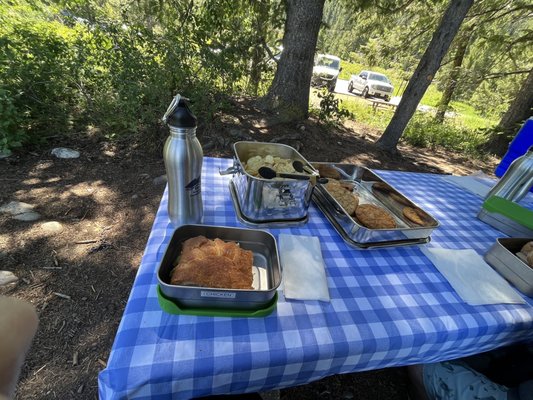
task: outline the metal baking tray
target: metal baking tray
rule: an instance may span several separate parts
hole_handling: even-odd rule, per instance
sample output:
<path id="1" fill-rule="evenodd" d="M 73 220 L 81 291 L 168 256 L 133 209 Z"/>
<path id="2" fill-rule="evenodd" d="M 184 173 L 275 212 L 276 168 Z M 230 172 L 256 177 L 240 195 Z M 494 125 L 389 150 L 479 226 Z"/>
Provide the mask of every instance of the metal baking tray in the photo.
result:
<path id="1" fill-rule="evenodd" d="M 329 210 L 330 205 L 328 205 L 327 200 L 316 191 L 313 195 L 313 201 L 315 204 L 322 212 L 344 241 L 351 247 L 358 249 L 373 249 L 391 247 L 413 245 L 420 245 L 429 243 L 431 239 L 430 237 L 419 239 L 410 239 L 387 241 L 378 242 L 358 243 L 351 238 L 338 223 Z"/>
<path id="2" fill-rule="evenodd" d="M 504 277 L 523 293 L 529 297 L 533 297 L 533 268 L 529 266 L 516 255 L 526 243 L 533 240 L 533 238 L 498 238 L 494 244 L 484 256 L 486 262 L 499 272 Z"/>
<path id="3" fill-rule="evenodd" d="M 234 309 L 253 310 L 262 308 L 273 299 L 281 282 L 281 269 L 276 241 L 274 237 L 268 232 L 259 230 L 218 226 L 198 225 L 183 225 L 175 230 L 159 265 L 157 274 L 159 285 L 163 294 L 177 303 L 186 307 L 201 308 Z M 201 235 L 209 239 L 218 238 L 225 241 L 237 241 L 242 248 L 253 252 L 253 289 L 249 290 L 241 289 L 227 289 L 174 285 L 170 284 L 170 274 L 182 249 L 182 243 L 187 239 Z"/>
<path id="4" fill-rule="evenodd" d="M 344 186 L 350 188 L 359 198 L 359 204 L 373 204 L 388 210 L 398 227 L 390 229 L 373 229 L 365 227 L 354 217 L 349 215 L 343 208 L 329 193 L 323 185 L 318 184 L 313 194 L 313 199 L 330 220 L 334 220 L 337 230 L 342 232 L 341 236 L 350 238 L 351 242 L 369 247 L 376 246 L 380 243 L 387 243 L 391 245 L 398 245 L 419 244 L 428 242 L 432 231 L 439 226 L 439 222 L 425 210 L 398 191 L 378 175 L 364 167 L 350 164 L 320 163 L 311 163 L 319 172 L 321 177 L 340 180 Z M 404 207 L 410 207 L 418 210 L 424 217 L 424 225 L 419 225 L 406 218 L 403 214 Z"/>
<path id="5" fill-rule="evenodd" d="M 305 158 L 292 147 L 284 144 L 240 141 L 233 145 L 235 156 L 233 166 L 224 171 L 220 171 L 221 175 L 233 174 L 232 179 L 240 212 L 246 220 L 256 223 L 276 221 L 294 221 L 298 223 L 306 218 L 311 200 L 311 196 L 318 173 Z M 265 179 L 251 175 L 245 170 L 244 165 L 250 158 L 257 155 L 264 156 L 270 155 L 294 161 L 300 161 L 309 170 L 314 179 L 306 180 L 284 179 Z"/>

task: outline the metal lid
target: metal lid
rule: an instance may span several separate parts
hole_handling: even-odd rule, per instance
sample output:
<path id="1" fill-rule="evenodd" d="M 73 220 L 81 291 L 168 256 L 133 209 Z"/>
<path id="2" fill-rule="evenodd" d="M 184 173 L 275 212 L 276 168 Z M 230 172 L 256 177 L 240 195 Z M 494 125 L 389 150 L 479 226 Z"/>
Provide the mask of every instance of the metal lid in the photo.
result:
<path id="1" fill-rule="evenodd" d="M 173 99 L 166 112 L 162 119 L 164 123 L 176 128 L 195 128 L 197 125 L 197 119 L 190 109 L 186 98 L 180 96 L 178 93 Z"/>

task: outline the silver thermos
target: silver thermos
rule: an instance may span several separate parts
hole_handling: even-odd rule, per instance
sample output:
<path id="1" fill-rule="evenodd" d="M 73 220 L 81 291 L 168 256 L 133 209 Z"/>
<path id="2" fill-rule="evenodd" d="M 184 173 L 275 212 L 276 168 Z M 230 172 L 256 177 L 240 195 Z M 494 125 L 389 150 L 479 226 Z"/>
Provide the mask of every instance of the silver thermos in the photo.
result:
<path id="1" fill-rule="evenodd" d="M 173 225 L 178 226 L 186 224 L 198 224 L 203 222 L 203 207 L 201 191 L 201 175 L 203 159 L 203 150 L 196 136 L 197 119 L 189 108 L 186 99 L 178 94 L 174 97 L 163 118 L 163 122 L 169 126 L 170 134 L 165 143 L 163 153 L 168 182 L 168 210 L 169 218 Z"/>
<path id="2" fill-rule="evenodd" d="M 511 201 L 518 202 L 527 194 L 533 185 L 533 146 L 531 146 L 526 154 L 514 160 L 511 164 L 508 169 L 496 185 L 488 193 L 487 198 L 493 196 L 497 196 Z"/>

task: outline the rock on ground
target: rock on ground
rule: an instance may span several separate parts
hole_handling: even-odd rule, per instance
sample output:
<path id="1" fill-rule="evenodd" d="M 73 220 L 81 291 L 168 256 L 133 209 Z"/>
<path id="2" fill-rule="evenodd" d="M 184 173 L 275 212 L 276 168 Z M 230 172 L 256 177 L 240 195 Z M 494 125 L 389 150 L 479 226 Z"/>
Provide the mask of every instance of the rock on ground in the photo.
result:
<path id="1" fill-rule="evenodd" d="M 40 214 L 34 211 L 33 212 L 34 205 L 22 202 L 16 201 L 12 201 L 6 204 L 5 204 L 0 207 L 0 213 L 6 213 L 11 214 L 14 219 L 24 221 L 34 221 L 40 218 Z"/>
<path id="2" fill-rule="evenodd" d="M 54 148 L 50 153 L 58 158 L 68 159 L 73 158 L 78 158 L 80 157 L 80 153 L 78 151 L 67 148 Z"/>
<path id="3" fill-rule="evenodd" d="M 51 221 L 41 224 L 41 228 L 45 234 L 52 235 L 60 233 L 63 231 L 63 225 L 60 223 L 56 221 Z"/>
<path id="4" fill-rule="evenodd" d="M 29 222 L 38 220 L 40 218 L 40 214 L 36 212 L 32 211 L 31 212 L 27 212 L 13 216 L 13 219 L 23 221 Z"/>
<path id="5" fill-rule="evenodd" d="M 11 214 L 12 215 L 22 214 L 23 213 L 32 211 L 34 207 L 35 206 L 27 203 L 16 201 L 12 201 L 6 204 L 5 204 L 0 207 L 0 212 L 7 213 Z"/>
<path id="6" fill-rule="evenodd" d="M 153 179 L 153 183 L 154 185 L 158 185 L 163 184 L 167 182 L 167 175 L 162 175 Z"/>
<path id="7" fill-rule="evenodd" d="M 17 282 L 18 280 L 18 278 L 13 272 L 9 271 L 0 271 L 0 286 L 2 286 L 6 285 L 10 283 Z"/>

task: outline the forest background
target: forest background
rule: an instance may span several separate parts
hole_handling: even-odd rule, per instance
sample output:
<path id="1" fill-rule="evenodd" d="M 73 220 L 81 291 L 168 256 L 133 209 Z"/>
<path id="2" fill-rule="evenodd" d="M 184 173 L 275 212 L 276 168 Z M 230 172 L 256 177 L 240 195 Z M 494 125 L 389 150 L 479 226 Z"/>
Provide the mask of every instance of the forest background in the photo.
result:
<path id="1" fill-rule="evenodd" d="M 5 155 L 60 135 L 97 134 L 109 139 L 130 136 L 147 144 L 158 143 L 166 136 L 159 121 L 172 96 L 178 92 L 192 100 L 194 110 L 202 121 L 207 121 L 230 104 L 229 98 L 242 95 L 260 98 L 267 93 L 276 69 L 275 54 L 281 52 L 287 2 L 261 0 L 191 1 L 107 0 L 43 1 L 5 0 L 0 3 L 0 151 Z M 475 3 L 461 26 L 439 70 L 421 102 L 443 112 L 415 113 L 402 138 L 416 146 L 441 146 L 481 157 L 490 152 L 499 154 L 505 146 L 494 144 L 494 136 L 501 136 L 500 121 L 526 85 L 532 86 L 533 34 L 533 6 L 525 0 L 480 0 Z M 325 2 L 316 52 L 335 54 L 342 59 L 342 80 L 364 68 L 384 72 L 393 80 L 396 95 L 402 95 L 449 1 L 360 1 Z M 332 98 L 314 102 L 312 94 L 310 114 L 330 124 L 345 116 L 384 130 L 393 115 L 392 111 L 373 112 L 368 104 L 345 99 L 331 106 Z M 532 101 L 530 96 L 522 101 L 529 102 L 529 116 Z M 506 145 L 512 136 L 508 133 L 503 139 Z M 518 121 L 512 121 L 515 134 Z"/>

